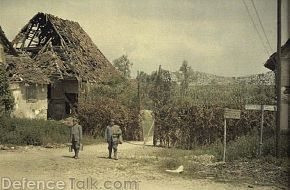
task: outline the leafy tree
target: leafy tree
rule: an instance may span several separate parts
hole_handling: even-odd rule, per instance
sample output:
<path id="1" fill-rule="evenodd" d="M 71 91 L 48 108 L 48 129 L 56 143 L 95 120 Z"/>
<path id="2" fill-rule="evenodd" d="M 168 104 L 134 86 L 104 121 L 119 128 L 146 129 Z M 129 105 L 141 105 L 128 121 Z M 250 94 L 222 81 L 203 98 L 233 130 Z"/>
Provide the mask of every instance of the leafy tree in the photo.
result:
<path id="1" fill-rule="evenodd" d="M 117 75 L 112 77 L 107 81 L 102 82 L 94 85 L 89 91 L 87 97 L 79 101 L 78 116 L 83 127 L 84 132 L 95 137 L 103 135 L 105 127 L 107 126 L 111 118 L 115 119 L 117 123 L 122 127 L 124 136 L 125 139 L 136 140 L 140 139 L 142 134 L 138 121 L 137 98 L 137 90 L 134 81 Z"/>
<path id="2" fill-rule="evenodd" d="M 166 70 L 163 70 L 160 65 L 157 75 L 154 75 L 155 78 L 153 87 L 149 93 L 150 98 L 153 100 L 154 104 L 154 108 L 156 108 L 158 109 L 163 106 L 169 103 L 171 99 L 172 82 L 170 72 Z"/>
<path id="3" fill-rule="evenodd" d="M 102 82 L 102 83 L 95 84 L 91 89 L 88 96 L 87 95 L 87 100 L 92 101 L 96 99 L 104 98 L 104 97 L 116 100 L 117 101 L 121 104 L 127 107 L 132 108 L 136 108 L 138 103 L 137 98 L 137 90 L 132 80 L 126 79 L 124 77 L 114 76 L 110 78 L 110 80 Z"/>
<path id="4" fill-rule="evenodd" d="M 188 62 L 185 60 L 184 60 L 181 67 L 180 67 L 179 71 L 181 71 L 183 76 L 183 78 L 181 82 L 181 95 L 182 97 L 186 95 L 187 94 L 190 80 L 190 76 L 191 68 L 192 67 L 188 66 Z"/>
<path id="5" fill-rule="evenodd" d="M 86 134 L 92 135 L 95 137 L 99 136 L 103 136 L 105 128 L 109 123 L 112 118 L 114 119 L 117 124 L 121 126 L 123 133 L 124 139 L 129 140 L 140 140 L 141 135 L 141 130 L 138 123 L 138 112 L 123 105 L 119 101 L 109 98 L 104 97 L 86 102 L 81 102 L 79 106 L 79 114 L 78 116 L 82 125 L 83 125 L 83 129 Z"/>
<path id="6" fill-rule="evenodd" d="M 146 72 L 140 71 L 142 72 L 139 72 L 138 78 L 137 78 L 139 82 L 140 88 L 139 87 L 140 93 L 141 104 L 142 109 L 147 109 L 151 110 L 153 107 L 153 102 L 150 96 L 150 93 L 155 85 L 155 81 L 158 72 L 156 71 L 150 74 L 144 73 Z"/>
<path id="7" fill-rule="evenodd" d="M 154 138 L 153 142 L 155 146 L 157 141 L 159 138 L 161 144 L 165 143 L 167 137 L 163 135 L 168 134 L 164 131 L 168 131 L 170 127 L 170 125 L 166 120 L 168 113 L 169 108 L 170 110 L 170 104 L 172 100 L 171 98 L 172 92 L 172 88 L 173 84 L 171 79 L 171 75 L 169 71 L 165 70 L 163 70 L 160 66 L 158 71 L 156 75 L 152 75 L 154 76 L 154 83 L 152 88 L 149 93 L 149 97 L 152 99 L 153 103 L 153 111 L 155 119 Z"/>
<path id="8" fill-rule="evenodd" d="M 125 78 L 130 78 L 131 70 L 132 65 L 133 67 L 133 63 L 129 60 L 127 55 L 122 55 L 122 56 L 118 58 L 113 61 L 113 65 L 120 71 Z"/>
<path id="9" fill-rule="evenodd" d="M 2 112 L 9 113 L 11 112 L 14 106 L 14 99 L 9 89 L 9 85 L 7 77 L 5 73 L 5 70 L 3 66 L 1 64 L 0 69 L 0 113 Z"/>

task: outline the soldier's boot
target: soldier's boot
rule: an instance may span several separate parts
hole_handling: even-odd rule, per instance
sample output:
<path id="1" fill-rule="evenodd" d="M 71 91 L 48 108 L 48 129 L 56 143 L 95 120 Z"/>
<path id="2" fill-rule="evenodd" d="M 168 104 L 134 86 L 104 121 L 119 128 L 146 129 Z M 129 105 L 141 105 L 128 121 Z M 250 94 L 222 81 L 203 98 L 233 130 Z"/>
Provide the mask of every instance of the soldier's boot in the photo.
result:
<path id="1" fill-rule="evenodd" d="M 109 149 L 109 154 L 108 158 L 111 159 L 112 159 L 112 150 Z"/>
<path id="2" fill-rule="evenodd" d="M 77 149 L 75 150 L 75 154 L 74 158 L 76 159 L 80 158 L 78 157 L 79 153 L 79 149 Z"/>
<path id="3" fill-rule="evenodd" d="M 76 156 L 76 150 L 77 149 L 73 148 L 74 154 L 73 158 L 77 157 Z"/>
<path id="4" fill-rule="evenodd" d="M 117 160 L 118 160 L 118 156 L 117 151 L 114 151 L 114 159 Z"/>

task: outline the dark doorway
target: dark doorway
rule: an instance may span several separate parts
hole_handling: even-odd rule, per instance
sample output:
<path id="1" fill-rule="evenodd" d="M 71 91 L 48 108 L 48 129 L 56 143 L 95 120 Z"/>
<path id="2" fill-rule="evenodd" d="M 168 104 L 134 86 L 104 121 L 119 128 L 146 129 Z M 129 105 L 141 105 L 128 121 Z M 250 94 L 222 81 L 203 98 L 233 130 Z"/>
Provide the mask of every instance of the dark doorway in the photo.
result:
<path id="1" fill-rule="evenodd" d="M 77 110 L 78 96 L 78 81 L 74 80 L 57 80 L 52 84 L 48 85 L 47 95 L 48 101 L 48 119 L 60 120 L 68 117 L 74 114 L 76 114 Z"/>
<path id="2" fill-rule="evenodd" d="M 76 114 L 77 106 L 78 94 L 76 93 L 65 93 L 65 110 L 67 115 L 72 115 Z"/>

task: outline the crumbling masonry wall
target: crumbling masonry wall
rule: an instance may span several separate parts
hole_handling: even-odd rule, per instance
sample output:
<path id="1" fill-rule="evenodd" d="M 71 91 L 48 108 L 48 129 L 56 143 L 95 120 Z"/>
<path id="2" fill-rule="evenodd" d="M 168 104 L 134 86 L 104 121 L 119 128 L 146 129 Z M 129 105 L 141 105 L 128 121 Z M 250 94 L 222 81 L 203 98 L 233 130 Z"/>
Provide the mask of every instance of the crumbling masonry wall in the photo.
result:
<path id="1" fill-rule="evenodd" d="M 28 94 L 29 87 L 26 85 L 22 83 L 11 83 L 10 86 L 11 91 L 15 99 L 15 103 L 14 110 L 11 114 L 12 117 L 22 118 L 41 119 L 47 119 L 47 108 L 48 110 L 47 104 L 48 106 L 47 97 L 47 85 L 37 85 L 36 84 L 34 93 L 35 91 L 36 98 L 34 99 L 29 99 Z"/>

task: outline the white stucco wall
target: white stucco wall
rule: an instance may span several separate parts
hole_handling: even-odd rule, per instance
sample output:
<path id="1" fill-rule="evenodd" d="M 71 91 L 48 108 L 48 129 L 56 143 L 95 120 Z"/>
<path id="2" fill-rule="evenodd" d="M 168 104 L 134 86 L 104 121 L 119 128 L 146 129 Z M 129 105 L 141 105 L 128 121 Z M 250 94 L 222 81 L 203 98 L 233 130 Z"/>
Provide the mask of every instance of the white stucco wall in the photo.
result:
<path id="1" fill-rule="evenodd" d="M 10 88 L 15 100 L 15 103 L 14 110 L 11 115 L 13 117 L 23 118 L 40 119 L 47 119 L 47 111 L 48 107 L 47 96 L 47 85 L 37 85 L 36 88 L 36 99 L 32 100 L 27 100 L 27 95 L 26 91 L 27 87 L 22 83 L 12 83 L 11 85 L 10 83 Z"/>

